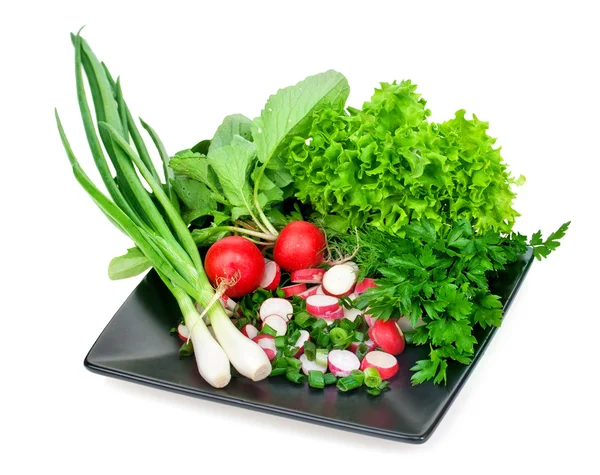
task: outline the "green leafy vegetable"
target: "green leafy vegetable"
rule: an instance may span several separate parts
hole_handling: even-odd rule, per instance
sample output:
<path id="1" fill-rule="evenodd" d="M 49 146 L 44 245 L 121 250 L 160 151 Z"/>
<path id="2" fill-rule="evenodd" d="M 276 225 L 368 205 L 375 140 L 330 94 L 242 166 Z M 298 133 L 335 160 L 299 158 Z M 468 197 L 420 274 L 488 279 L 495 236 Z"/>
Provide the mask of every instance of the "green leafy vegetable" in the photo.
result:
<path id="1" fill-rule="evenodd" d="M 116 280 L 128 278 L 139 275 L 140 274 L 151 268 L 151 263 L 145 255 L 136 247 L 128 249 L 126 254 L 112 259 L 109 264 L 108 271 L 109 278 L 112 280 Z"/>

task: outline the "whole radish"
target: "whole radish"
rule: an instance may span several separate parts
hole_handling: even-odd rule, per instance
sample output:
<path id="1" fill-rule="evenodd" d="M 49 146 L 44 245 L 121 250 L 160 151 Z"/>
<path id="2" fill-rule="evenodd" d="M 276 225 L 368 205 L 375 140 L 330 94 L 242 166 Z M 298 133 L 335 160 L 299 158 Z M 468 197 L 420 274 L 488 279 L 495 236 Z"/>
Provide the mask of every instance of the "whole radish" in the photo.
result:
<path id="1" fill-rule="evenodd" d="M 264 258 L 256 245 L 244 238 L 237 236 L 230 236 L 217 241 L 208 249 L 204 262 L 206 274 L 213 285 L 218 285 L 218 280 L 237 278 L 237 282 L 225 290 L 226 295 L 233 298 L 241 297 L 256 290 L 259 286 L 263 277 L 265 268 Z"/>
<path id="2" fill-rule="evenodd" d="M 325 235 L 314 225 L 304 221 L 295 221 L 285 226 L 281 231 L 274 246 L 273 255 L 275 261 L 286 271 L 291 272 L 316 266 L 323 262 L 323 253 L 326 246 Z"/>

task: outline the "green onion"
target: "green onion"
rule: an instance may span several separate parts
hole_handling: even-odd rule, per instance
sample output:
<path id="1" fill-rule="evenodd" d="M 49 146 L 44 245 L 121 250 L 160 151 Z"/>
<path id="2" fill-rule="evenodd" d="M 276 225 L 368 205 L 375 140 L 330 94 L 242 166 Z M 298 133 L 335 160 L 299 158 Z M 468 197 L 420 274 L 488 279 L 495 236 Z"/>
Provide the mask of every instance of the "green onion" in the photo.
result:
<path id="1" fill-rule="evenodd" d="M 312 325 L 312 329 L 315 330 L 322 330 L 326 328 L 327 326 L 327 322 L 323 319 L 315 319 L 314 323 Z"/>
<path id="2" fill-rule="evenodd" d="M 350 333 L 352 331 L 357 327 L 356 321 L 354 322 L 353 322 L 346 318 L 345 318 L 343 319 L 342 319 L 339 325 L 340 328 Z"/>
<path id="3" fill-rule="evenodd" d="M 382 383 L 382 379 L 377 369 L 373 367 L 369 367 L 364 370 L 364 375 L 365 379 L 364 383 L 367 387 L 372 388 L 378 388 L 381 383 Z"/>
<path id="4" fill-rule="evenodd" d="M 348 339 L 348 333 L 343 329 L 338 327 L 331 330 L 329 334 L 330 338 L 334 345 L 339 345 L 345 343 Z"/>
<path id="5" fill-rule="evenodd" d="M 274 337 L 277 335 L 277 331 L 268 325 L 269 324 L 264 324 L 260 332 L 261 334 L 265 334 L 270 335 Z"/>
<path id="6" fill-rule="evenodd" d="M 286 378 L 290 381 L 297 384 L 303 384 L 305 380 L 305 376 L 297 371 L 290 368 L 289 368 L 286 373 Z"/>
<path id="7" fill-rule="evenodd" d="M 326 349 L 320 348 L 316 350 L 315 360 L 318 365 L 325 367 L 327 367 L 328 363 L 328 350 Z"/>
<path id="8" fill-rule="evenodd" d="M 304 353 L 309 361 L 315 361 L 316 355 L 316 350 L 317 352 L 316 345 L 312 342 L 307 340 L 304 344 Z"/>
<path id="9" fill-rule="evenodd" d="M 389 385 L 389 381 L 382 381 L 384 382 L 380 383 L 378 387 L 371 388 L 367 390 L 367 393 L 373 396 L 379 396 L 383 391 L 387 389 Z"/>
<path id="10" fill-rule="evenodd" d="M 315 319 L 311 315 L 306 312 L 298 312 L 298 313 L 294 315 L 294 322 L 300 327 L 304 329 L 307 328 L 312 325 Z"/>
<path id="11" fill-rule="evenodd" d="M 273 359 L 272 363 L 273 367 L 280 368 L 286 368 L 290 365 L 289 364 L 286 358 L 281 356 L 277 356 Z"/>
<path id="12" fill-rule="evenodd" d="M 274 338 L 276 348 L 281 349 L 286 347 L 287 341 L 286 342 L 287 338 L 284 336 L 276 336 L 275 339 Z"/>
<path id="13" fill-rule="evenodd" d="M 300 360 L 292 357 L 286 357 L 285 359 L 290 367 L 296 369 L 296 370 L 300 370 L 302 366 L 302 364 Z"/>
<path id="14" fill-rule="evenodd" d="M 368 339 L 366 333 L 362 332 L 354 331 L 353 341 L 362 342 L 366 341 Z"/>
<path id="15" fill-rule="evenodd" d="M 286 368 L 276 367 L 275 369 L 274 367 L 269 375 L 269 377 L 274 377 L 283 375 L 287 373 L 287 369 Z"/>
<path id="16" fill-rule="evenodd" d="M 330 343 L 330 337 L 328 333 L 322 332 L 318 334 L 317 341 L 317 345 L 320 347 L 328 347 Z"/>
<path id="17" fill-rule="evenodd" d="M 308 382 L 309 386 L 314 388 L 321 389 L 325 388 L 325 382 L 324 375 L 321 371 L 315 370 L 310 370 L 308 373 Z"/>
<path id="18" fill-rule="evenodd" d="M 368 346 L 366 344 L 362 343 L 358 346 L 358 347 L 355 353 L 359 360 L 363 361 L 362 360 L 366 354 L 370 351 Z"/>
<path id="19" fill-rule="evenodd" d="M 337 387 L 340 391 L 345 392 L 356 389 L 361 386 L 363 382 L 364 376 L 361 375 L 360 377 L 354 374 L 351 374 L 342 378 L 337 381 Z"/>
<path id="20" fill-rule="evenodd" d="M 300 334 L 300 330 L 295 330 L 287 337 L 288 343 L 289 344 L 294 346 L 300 337 L 302 335 Z"/>
<path id="21" fill-rule="evenodd" d="M 350 374 L 351 375 L 355 376 L 356 379 L 358 383 L 362 386 L 364 382 L 365 377 L 363 372 L 360 370 L 352 370 Z"/>
<path id="22" fill-rule="evenodd" d="M 299 349 L 298 347 L 289 347 L 289 346 L 284 349 L 283 354 L 288 357 L 292 357 L 295 356 Z"/>
<path id="23" fill-rule="evenodd" d="M 191 340 L 187 340 L 189 341 L 185 342 L 180 346 L 179 351 L 180 356 L 185 357 L 187 357 L 193 355 L 193 346 Z"/>
<path id="24" fill-rule="evenodd" d="M 325 373 L 324 375 L 324 379 L 325 385 L 329 385 L 336 384 L 337 380 L 337 377 L 332 373 Z"/>

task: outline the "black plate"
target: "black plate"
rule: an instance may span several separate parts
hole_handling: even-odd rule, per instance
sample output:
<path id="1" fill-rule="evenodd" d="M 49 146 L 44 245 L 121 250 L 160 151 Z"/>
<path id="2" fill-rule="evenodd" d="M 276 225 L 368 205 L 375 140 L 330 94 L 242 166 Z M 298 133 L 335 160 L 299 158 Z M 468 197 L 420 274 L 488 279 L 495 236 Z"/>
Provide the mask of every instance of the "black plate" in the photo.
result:
<path id="1" fill-rule="evenodd" d="M 475 335 L 479 343 L 471 366 L 450 364 L 447 386 L 438 386 L 428 383 L 413 387 L 410 382 L 410 367 L 427 354 L 427 348 L 410 346 L 399 356 L 400 371 L 391 382 L 391 390 L 374 399 L 363 391 L 341 393 L 334 387 L 318 390 L 296 385 L 282 378 L 269 379 L 256 383 L 242 377 L 233 378 L 225 389 L 215 389 L 205 383 L 199 375 L 193 358 L 180 359 L 178 352 L 180 340 L 168 332 L 178 321 L 180 313 L 175 301 L 156 274 L 152 270 L 128 298 L 109 323 L 89 352 L 84 363 L 89 370 L 105 375 L 180 393 L 374 436 L 412 443 L 423 443 L 429 438 L 461 389 L 497 329 L 490 328 Z M 507 310 L 533 260 L 531 250 L 504 271 L 492 284 L 493 291 L 502 297 Z"/>

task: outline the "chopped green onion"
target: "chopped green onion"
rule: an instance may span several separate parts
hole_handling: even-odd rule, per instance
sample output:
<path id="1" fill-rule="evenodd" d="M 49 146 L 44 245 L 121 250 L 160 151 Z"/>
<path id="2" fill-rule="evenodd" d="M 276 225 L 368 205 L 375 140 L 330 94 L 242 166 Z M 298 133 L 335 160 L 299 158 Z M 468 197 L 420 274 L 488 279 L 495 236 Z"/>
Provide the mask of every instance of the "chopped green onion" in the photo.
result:
<path id="1" fill-rule="evenodd" d="M 301 361 L 298 359 L 291 357 L 286 357 L 285 359 L 290 367 L 295 369 L 297 370 L 301 369 L 302 365 Z"/>
<path id="2" fill-rule="evenodd" d="M 348 339 L 348 333 L 343 329 L 338 327 L 331 330 L 329 334 L 330 338 L 334 345 L 339 345 L 345 343 Z"/>
<path id="3" fill-rule="evenodd" d="M 339 327 L 344 330 L 350 333 L 352 331 L 357 327 L 356 322 L 353 322 L 346 318 L 345 318 L 340 321 Z"/>
<path id="4" fill-rule="evenodd" d="M 336 383 L 337 381 L 337 377 L 332 373 L 325 373 L 324 375 L 324 379 L 325 385 L 337 384 Z"/>
<path id="5" fill-rule="evenodd" d="M 382 381 L 384 382 L 380 383 L 378 387 L 367 389 L 367 393 L 373 396 L 378 396 L 385 390 L 389 387 L 389 382 L 387 381 Z"/>
<path id="6" fill-rule="evenodd" d="M 305 380 L 305 376 L 297 371 L 291 368 L 289 368 L 286 373 L 286 378 L 290 381 L 297 384 L 302 384 Z"/>
<path id="7" fill-rule="evenodd" d="M 298 347 L 289 347 L 289 346 L 285 348 L 283 352 L 284 356 L 288 357 L 292 357 L 295 356 L 299 349 Z"/>
<path id="8" fill-rule="evenodd" d="M 325 367 L 327 367 L 328 363 L 328 350 L 326 349 L 320 348 L 316 350 L 315 360 L 318 365 Z"/>
<path id="9" fill-rule="evenodd" d="M 362 360 L 366 354 L 370 351 L 368 346 L 366 344 L 362 343 L 358 346 L 358 347 L 355 353 L 359 360 L 363 361 Z"/>
<path id="10" fill-rule="evenodd" d="M 382 383 L 382 379 L 377 369 L 373 367 L 368 367 L 370 368 L 365 368 L 364 373 L 365 380 L 364 383 L 367 387 L 372 388 L 378 388 L 381 383 Z"/>
<path id="11" fill-rule="evenodd" d="M 191 340 L 187 340 L 189 341 L 185 342 L 180 346 L 179 351 L 180 356 L 187 357 L 193 355 L 193 346 Z"/>
<path id="12" fill-rule="evenodd" d="M 266 334 L 270 335 L 274 337 L 277 335 L 277 331 L 271 327 L 267 324 L 264 324 L 260 332 L 262 334 Z"/>
<path id="13" fill-rule="evenodd" d="M 294 330 L 288 337 L 288 343 L 291 345 L 295 345 L 298 340 L 300 337 L 300 330 Z"/>
<path id="14" fill-rule="evenodd" d="M 354 375 L 358 383 L 362 386 L 364 382 L 365 377 L 363 372 L 360 370 L 352 370 L 350 374 L 350 375 Z"/>
<path id="15" fill-rule="evenodd" d="M 327 326 L 327 322 L 323 319 L 315 319 L 315 321 L 312 325 L 313 330 L 322 330 L 326 328 Z"/>
<path id="16" fill-rule="evenodd" d="M 277 367 L 275 369 L 274 367 L 269 375 L 269 377 L 274 377 L 283 375 L 287 373 L 287 368 Z"/>
<path id="17" fill-rule="evenodd" d="M 340 391 L 345 392 L 356 389 L 361 386 L 364 378 L 364 376 L 359 377 L 355 374 L 351 374 L 342 378 L 337 381 L 337 386 Z"/>
<path id="18" fill-rule="evenodd" d="M 317 349 L 316 350 L 316 345 L 312 342 L 307 340 L 304 344 L 304 353 L 309 361 L 315 361 Z"/>
<path id="19" fill-rule="evenodd" d="M 363 342 L 368 339 L 366 333 L 362 332 L 355 331 L 354 333 L 353 340 L 359 342 Z"/>
<path id="20" fill-rule="evenodd" d="M 285 348 L 287 343 L 286 340 L 288 339 L 284 336 L 276 336 L 275 339 L 275 345 L 277 349 Z"/>
<path id="21" fill-rule="evenodd" d="M 285 357 L 278 356 L 274 358 L 272 362 L 272 366 L 275 368 L 286 368 L 290 365 Z"/>
<path id="22" fill-rule="evenodd" d="M 315 319 L 311 315 L 306 312 L 298 312 L 294 317 L 293 321 L 300 327 L 303 328 L 307 328 L 312 325 Z"/>
<path id="23" fill-rule="evenodd" d="M 240 330 L 246 325 L 251 323 L 249 318 L 245 317 L 238 319 L 235 323 L 236 328 L 239 330 Z"/>
<path id="24" fill-rule="evenodd" d="M 317 345 L 320 347 L 328 347 L 330 343 L 330 336 L 328 333 L 322 332 L 318 334 L 317 341 Z"/>
<path id="25" fill-rule="evenodd" d="M 309 386 L 314 388 L 321 389 L 325 388 L 325 382 L 324 375 L 321 371 L 315 370 L 310 370 L 308 373 L 308 382 Z"/>

